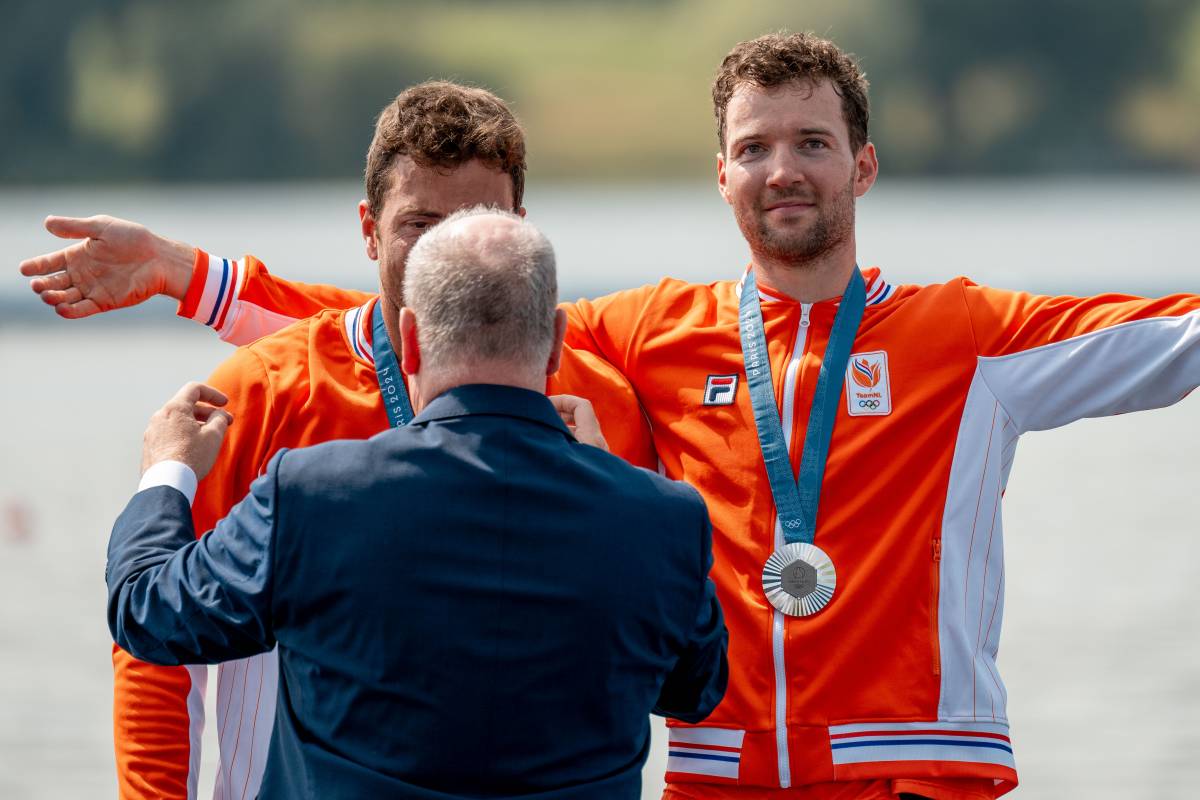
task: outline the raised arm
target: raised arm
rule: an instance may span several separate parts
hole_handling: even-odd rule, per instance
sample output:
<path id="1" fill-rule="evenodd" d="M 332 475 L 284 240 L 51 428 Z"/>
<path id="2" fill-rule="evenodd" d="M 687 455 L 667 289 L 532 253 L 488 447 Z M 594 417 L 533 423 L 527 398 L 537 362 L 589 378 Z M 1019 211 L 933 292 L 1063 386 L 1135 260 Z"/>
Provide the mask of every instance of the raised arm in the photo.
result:
<path id="1" fill-rule="evenodd" d="M 80 240 L 68 247 L 21 262 L 20 273 L 31 278 L 30 287 L 63 318 L 75 319 L 139 304 L 157 294 L 179 300 L 179 315 L 212 327 L 224 341 L 243 345 L 326 308 L 349 308 L 367 301 L 371 294 L 324 285 L 293 282 L 271 275 L 260 261 L 249 255 L 239 260 L 216 257 L 190 245 L 164 238 L 138 223 L 103 215 L 84 218 L 48 216 L 45 228 L 61 238 Z"/>
<path id="2" fill-rule="evenodd" d="M 189 384 L 153 418 L 145 436 L 142 485 L 116 523 L 110 543 L 106 578 L 109 590 L 109 624 L 117 644 L 141 660 L 157 664 L 212 663 L 265 652 L 274 646 L 270 613 L 273 522 L 277 457 L 243 502 L 238 504 L 213 532 L 196 541 L 190 507 L 198 476 L 203 477 L 214 463 L 229 417 L 215 406 L 225 403 L 222 395 L 203 385 Z"/>

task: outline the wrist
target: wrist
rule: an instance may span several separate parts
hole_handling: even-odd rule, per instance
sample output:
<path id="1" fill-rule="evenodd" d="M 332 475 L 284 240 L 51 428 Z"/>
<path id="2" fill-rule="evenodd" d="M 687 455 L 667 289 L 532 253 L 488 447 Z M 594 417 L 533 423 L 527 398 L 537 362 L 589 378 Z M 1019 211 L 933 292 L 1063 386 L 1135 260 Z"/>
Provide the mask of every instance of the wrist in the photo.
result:
<path id="1" fill-rule="evenodd" d="M 182 302 L 186 295 L 193 276 L 193 269 L 196 258 L 196 248 L 181 242 L 164 239 L 160 243 L 157 260 L 163 271 L 163 285 L 161 293 Z"/>

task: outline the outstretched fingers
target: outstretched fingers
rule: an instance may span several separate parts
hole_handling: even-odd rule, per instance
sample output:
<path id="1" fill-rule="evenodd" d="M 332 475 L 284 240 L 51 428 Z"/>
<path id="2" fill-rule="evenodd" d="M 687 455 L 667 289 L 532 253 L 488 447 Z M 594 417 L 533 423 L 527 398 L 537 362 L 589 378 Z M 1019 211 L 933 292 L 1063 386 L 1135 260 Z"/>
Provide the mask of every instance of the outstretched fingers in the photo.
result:
<path id="1" fill-rule="evenodd" d="M 64 271 L 68 266 L 71 253 L 82 246 L 82 242 L 63 249 L 24 260 L 19 265 L 19 272 L 26 277 L 41 276 Z M 38 291 L 35 287 L 34 291 Z"/>
<path id="2" fill-rule="evenodd" d="M 65 319 L 79 319 L 101 313 L 103 309 L 93 300 L 89 298 L 84 298 L 72 301 L 65 301 L 57 303 L 50 303 L 43 294 L 43 301 L 54 305 L 56 314 Z"/>
<path id="3" fill-rule="evenodd" d="M 49 291 L 65 291 L 73 286 L 71 276 L 65 271 L 60 271 L 45 275 L 40 275 L 34 278 L 30 282 L 30 287 L 35 293 L 42 294 Z"/>
<path id="4" fill-rule="evenodd" d="M 51 215 L 45 219 L 44 224 L 47 231 L 61 238 L 100 238 L 105 230 L 112 221 L 111 217 L 100 215 L 82 218 Z"/>

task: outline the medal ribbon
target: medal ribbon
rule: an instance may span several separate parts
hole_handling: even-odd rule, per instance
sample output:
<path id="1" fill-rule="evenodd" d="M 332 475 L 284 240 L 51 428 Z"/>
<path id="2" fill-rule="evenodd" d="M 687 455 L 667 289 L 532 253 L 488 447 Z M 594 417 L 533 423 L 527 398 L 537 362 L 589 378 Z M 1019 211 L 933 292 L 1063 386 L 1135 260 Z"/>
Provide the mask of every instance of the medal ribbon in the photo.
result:
<path id="1" fill-rule="evenodd" d="M 383 313 L 384 298 L 380 297 L 376 302 L 372 314 L 372 348 L 380 391 L 389 419 L 391 427 L 401 427 L 409 423 L 414 415 L 405 383 L 384 322 Z"/>
<path id="2" fill-rule="evenodd" d="M 852 347 L 865 307 L 865 284 L 860 271 L 856 266 L 838 308 L 820 370 L 805 436 L 798 478 L 793 479 L 789 454 L 775 400 L 763 320 L 754 272 L 750 271 L 745 279 L 739 307 L 740 338 L 756 427 L 772 493 L 786 543 L 802 542 L 810 545 L 814 542 L 819 496 L 830 443 Z"/>

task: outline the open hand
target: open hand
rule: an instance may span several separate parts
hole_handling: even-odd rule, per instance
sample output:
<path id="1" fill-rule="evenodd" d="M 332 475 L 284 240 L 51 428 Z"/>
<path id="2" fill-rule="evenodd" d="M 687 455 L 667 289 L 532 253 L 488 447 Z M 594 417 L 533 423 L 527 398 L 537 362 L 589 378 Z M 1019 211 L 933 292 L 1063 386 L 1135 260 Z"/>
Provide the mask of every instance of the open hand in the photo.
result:
<path id="1" fill-rule="evenodd" d="M 190 280 L 194 251 L 190 246 L 163 238 L 140 224 L 102 215 L 83 218 L 51 216 L 45 220 L 46 230 L 62 238 L 83 240 L 60 250 L 23 261 L 19 266 L 20 273 L 31 278 L 30 288 L 65 318 L 74 319 L 138 304 L 157 294 L 166 294 L 182 301 Z"/>
<path id="2" fill-rule="evenodd" d="M 559 415 L 578 441 L 609 451 L 608 445 L 602 433 L 598 419 L 590 402 L 583 398 L 571 395 L 554 395 L 549 397 Z"/>
<path id="3" fill-rule="evenodd" d="M 199 479 L 203 479 L 213 467 L 232 416 L 220 408 L 228 402 L 227 397 L 217 390 L 204 384 L 192 382 L 185 385 L 158 411 L 152 416 L 144 435 L 143 446 L 142 471 L 159 462 L 169 460 L 179 461 L 189 466 Z"/>

